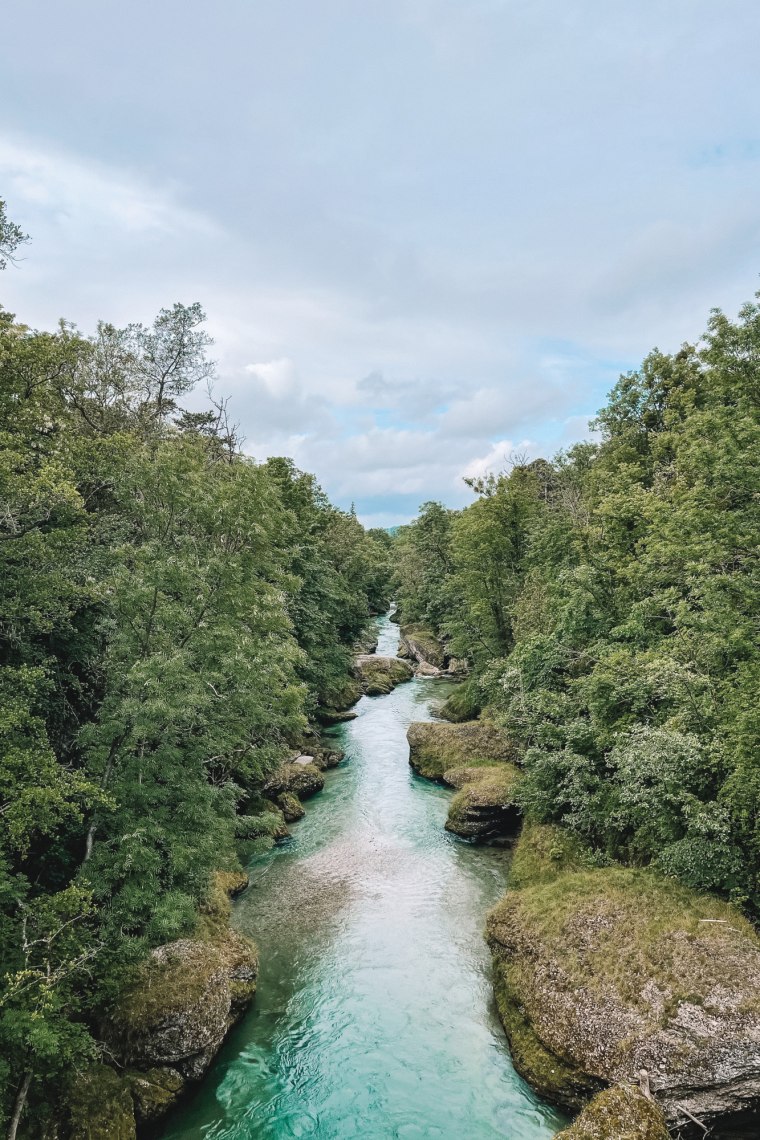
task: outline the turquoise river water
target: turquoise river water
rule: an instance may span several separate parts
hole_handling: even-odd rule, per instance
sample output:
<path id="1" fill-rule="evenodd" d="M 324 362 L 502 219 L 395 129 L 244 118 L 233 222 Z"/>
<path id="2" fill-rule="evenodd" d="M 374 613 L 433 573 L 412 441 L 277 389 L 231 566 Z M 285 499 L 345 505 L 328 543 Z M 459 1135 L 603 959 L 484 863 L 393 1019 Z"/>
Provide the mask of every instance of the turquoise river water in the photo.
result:
<path id="1" fill-rule="evenodd" d="M 278 1140 L 310 1136 L 319 1140 L 443 1138 L 447 1140 L 543 1140 L 552 1136 L 563 1120 L 538 1100 L 513 1069 L 492 999 L 489 956 L 482 934 L 486 912 L 505 890 L 507 855 L 503 850 L 464 844 L 443 831 L 450 791 L 416 777 L 409 767 L 406 731 L 411 721 L 432 718 L 435 705 L 448 692 L 447 681 L 418 678 L 386 696 L 360 699 L 357 718 L 332 731 L 336 744 L 347 751 L 345 761 L 327 776 L 326 790 L 309 802 L 307 818 L 293 827 L 294 838 L 251 864 L 251 885 L 235 906 L 235 923 L 258 942 L 261 958 L 259 988 L 253 1007 L 231 1035 L 197 1092 L 170 1118 L 162 1140 Z M 398 627 L 381 618 L 379 653 L 397 653 Z"/>

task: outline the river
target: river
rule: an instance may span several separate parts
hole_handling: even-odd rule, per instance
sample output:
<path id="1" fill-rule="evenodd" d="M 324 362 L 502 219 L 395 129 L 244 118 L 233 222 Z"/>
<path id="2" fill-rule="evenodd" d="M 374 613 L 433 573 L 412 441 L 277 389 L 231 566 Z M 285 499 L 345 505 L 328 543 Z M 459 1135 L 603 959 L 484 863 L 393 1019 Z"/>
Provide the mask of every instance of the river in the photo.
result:
<path id="1" fill-rule="evenodd" d="M 386 696 L 360 699 L 357 718 L 331 731 L 336 744 L 346 750 L 346 761 L 327 775 L 326 790 L 307 804 L 307 817 L 293 827 L 293 839 L 251 863 L 251 885 L 235 906 L 235 924 L 255 939 L 261 952 L 261 972 L 255 1004 L 234 1031 L 199 1089 L 168 1121 L 163 1140 L 280 1140 L 310 1136 L 319 1140 L 443 1138 L 447 1140 L 542 1140 L 552 1136 L 563 1120 L 540 1102 L 514 1071 L 492 1000 L 489 955 L 482 936 L 485 913 L 505 890 L 507 855 L 503 850 L 462 843 L 443 831 L 450 791 L 416 777 L 409 768 L 406 731 L 411 721 L 431 718 L 435 704 L 450 690 L 447 681 L 417 678 Z M 379 654 L 397 653 L 398 628 L 385 618 L 379 620 Z"/>

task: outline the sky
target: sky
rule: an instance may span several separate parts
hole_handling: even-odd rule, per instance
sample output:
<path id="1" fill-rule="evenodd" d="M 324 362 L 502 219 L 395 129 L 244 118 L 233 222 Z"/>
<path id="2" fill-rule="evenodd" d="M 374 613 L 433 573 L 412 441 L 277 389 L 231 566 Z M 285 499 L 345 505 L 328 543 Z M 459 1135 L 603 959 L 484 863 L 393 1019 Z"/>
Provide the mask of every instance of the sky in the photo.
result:
<path id="1" fill-rule="evenodd" d="M 733 313 L 757 291 L 760 251 L 760 8 L 757 0 L 337 0 L 26 0 L 4 19 L 0 53 L 0 197 L 33 241 L 0 280 L 0 301 L 28 325 L 50 328 L 62 316 L 89 333 L 99 320 L 149 323 L 162 306 L 200 301 L 208 314 L 219 396 L 227 395 L 252 456 L 286 454 L 315 474 L 333 500 L 377 527 L 405 522 L 430 498 L 458 507 L 472 499 L 463 478 L 504 469 L 515 456 L 549 455 L 589 435 L 589 422 L 614 382 L 655 346 L 668 351 L 699 337 L 712 306 Z"/>

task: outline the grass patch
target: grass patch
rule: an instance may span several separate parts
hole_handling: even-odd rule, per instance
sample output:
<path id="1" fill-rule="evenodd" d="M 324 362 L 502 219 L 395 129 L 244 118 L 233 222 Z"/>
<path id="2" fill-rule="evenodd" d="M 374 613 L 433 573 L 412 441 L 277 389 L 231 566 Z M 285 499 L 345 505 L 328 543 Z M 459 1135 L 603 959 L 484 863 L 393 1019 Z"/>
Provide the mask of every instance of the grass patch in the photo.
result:
<path id="1" fill-rule="evenodd" d="M 485 722 L 474 721 L 461 724 L 449 724 L 437 722 L 418 722 L 411 725 L 407 734 L 410 747 L 410 763 L 420 775 L 433 779 L 442 779 L 448 769 L 491 765 L 502 762 L 514 761 L 517 749 L 501 729 Z"/>
<path id="2" fill-rule="evenodd" d="M 594 857 L 588 848 L 567 830 L 548 824 L 526 824 L 515 848 L 510 869 L 509 887 L 514 890 L 552 882 L 563 872 L 584 870 L 594 865 Z"/>

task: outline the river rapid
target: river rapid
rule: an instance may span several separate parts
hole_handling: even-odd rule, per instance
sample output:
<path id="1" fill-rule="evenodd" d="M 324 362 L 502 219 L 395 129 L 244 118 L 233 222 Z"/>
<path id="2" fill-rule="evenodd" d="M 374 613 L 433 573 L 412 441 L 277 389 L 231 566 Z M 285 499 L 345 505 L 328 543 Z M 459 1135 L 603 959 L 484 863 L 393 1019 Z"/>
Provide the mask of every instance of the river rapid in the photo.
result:
<path id="1" fill-rule="evenodd" d="M 307 818 L 293 827 L 293 839 L 251 863 L 251 885 L 235 906 L 234 922 L 257 942 L 261 956 L 259 987 L 253 1006 L 231 1035 L 199 1089 L 168 1121 L 163 1140 L 280 1140 L 291 1137 L 376 1140 L 443 1137 L 449 1140 L 543 1140 L 552 1136 L 563 1120 L 540 1102 L 514 1071 L 492 999 L 489 956 L 482 934 L 486 911 L 504 892 L 508 856 L 503 850 L 461 843 L 442 829 L 451 792 L 415 776 L 409 767 L 406 731 L 412 721 L 429 719 L 451 687 L 445 680 L 417 678 L 386 696 L 360 699 L 356 717 L 329 734 L 347 754 L 344 763 L 328 775 L 325 791 L 309 802 Z M 385 618 L 379 620 L 379 653 L 394 655 L 398 648 L 398 628 Z"/>

